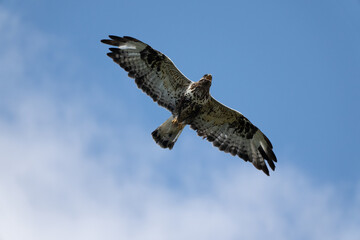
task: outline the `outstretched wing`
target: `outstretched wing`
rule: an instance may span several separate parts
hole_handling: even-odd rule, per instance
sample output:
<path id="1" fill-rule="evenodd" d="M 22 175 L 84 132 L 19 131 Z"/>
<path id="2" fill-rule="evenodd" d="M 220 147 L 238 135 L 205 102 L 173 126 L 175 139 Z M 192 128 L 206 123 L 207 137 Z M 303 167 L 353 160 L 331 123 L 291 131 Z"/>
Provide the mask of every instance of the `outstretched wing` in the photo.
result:
<path id="1" fill-rule="evenodd" d="M 101 42 L 117 47 L 115 48 L 110 48 L 110 51 L 107 55 L 112 58 L 114 62 L 118 63 L 124 70 L 128 72 L 129 77 L 135 78 L 136 85 L 152 98 L 155 102 L 173 112 L 177 103 L 191 82 L 178 70 L 170 59 L 159 51 L 155 50 L 148 45 L 134 38 L 126 36 L 120 37 L 109 35 L 110 39 L 101 40 Z"/>
<path id="2" fill-rule="evenodd" d="M 265 174 L 269 175 L 269 171 L 264 160 L 265 159 L 272 170 L 276 169 L 275 168 L 276 157 L 272 150 L 272 145 L 266 136 L 244 116 L 240 113 L 220 103 L 213 98 L 205 105 L 204 105 L 199 115 L 194 119 L 190 125 L 193 129 L 197 131 L 198 135 L 205 138 L 222 151 L 228 152 L 235 156 L 235 154 L 246 161 L 250 161 L 257 169 L 262 170 Z"/>

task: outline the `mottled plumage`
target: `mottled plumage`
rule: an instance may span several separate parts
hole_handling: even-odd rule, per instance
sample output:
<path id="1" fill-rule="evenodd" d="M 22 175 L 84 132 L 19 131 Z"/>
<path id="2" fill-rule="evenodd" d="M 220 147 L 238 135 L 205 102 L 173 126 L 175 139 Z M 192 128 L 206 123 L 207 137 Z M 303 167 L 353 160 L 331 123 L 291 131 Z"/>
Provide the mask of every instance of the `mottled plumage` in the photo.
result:
<path id="1" fill-rule="evenodd" d="M 262 132 L 240 113 L 223 105 L 217 101 L 211 96 L 209 91 L 211 86 L 212 76 L 209 74 L 204 75 L 198 82 L 192 82 L 179 71 L 168 57 L 144 43 L 134 38 L 125 36 L 126 37 L 109 36 L 110 38 L 101 41 L 117 48 L 110 48 L 108 55 L 126 71 L 128 72 L 129 77 L 134 78 L 137 86 L 141 89 L 160 105 L 168 109 L 173 115 L 152 133 L 153 138 L 161 147 L 172 149 L 183 129 L 187 125 L 196 130 L 199 135 L 211 142 L 222 151 L 228 152 L 252 163 L 258 169 L 269 175 L 268 169 L 264 160 L 266 160 L 271 169 L 275 170 L 276 157 L 272 150 L 273 147 L 268 139 Z"/>

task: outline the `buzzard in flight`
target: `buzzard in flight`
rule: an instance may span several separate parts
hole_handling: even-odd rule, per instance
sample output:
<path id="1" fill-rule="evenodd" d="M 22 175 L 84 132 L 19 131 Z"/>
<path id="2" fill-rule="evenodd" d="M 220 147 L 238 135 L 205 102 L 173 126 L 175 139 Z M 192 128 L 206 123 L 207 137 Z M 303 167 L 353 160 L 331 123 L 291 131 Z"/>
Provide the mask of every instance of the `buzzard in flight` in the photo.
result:
<path id="1" fill-rule="evenodd" d="M 126 36 L 122 37 L 114 36 L 110 35 L 108 39 L 101 40 L 101 42 L 116 47 L 111 47 L 108 55 L 127 72 L 129 77 L 134 78 L 136 85 L 152 98 L 155 102 L 169 110 L 173 115 L 168 119 L 152 133 L 154 139 L 161 147 L 172 149 L 183 129 L 187 125 L 196 130 L 198 135 L 206 139 L 211 142 L 222 151 L 238 156 L 246 161 L 250 161 L 258 169 L 269 175 L 269 171 L 265 162 L 266 160 L 271 169 L 275 169 L 276 156 L 272 150 L 272 145 L 267 137 L 245 117 L 239 112 L 227 107 L 214 99 L 209 92 L 213 77 L 209 74 L 205 74 L 198 82 L 194 82 L 185 77 L 175 66 L 171 60 L 165 55 L 146 44 L 134 38 Z"/>

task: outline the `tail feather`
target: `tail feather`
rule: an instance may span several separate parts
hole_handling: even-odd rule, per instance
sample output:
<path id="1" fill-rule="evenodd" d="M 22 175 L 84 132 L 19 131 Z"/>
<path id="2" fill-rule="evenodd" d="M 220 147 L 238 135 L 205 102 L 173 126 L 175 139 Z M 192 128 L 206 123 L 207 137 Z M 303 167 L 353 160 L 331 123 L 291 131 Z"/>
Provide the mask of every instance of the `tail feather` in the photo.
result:
<path id="1" fill-rule="evenodd" d="M 171 121 L 175 118 L 172 116 L 168 119 L 160 126 L 154 131 L 152 132 L 152 136 L 156 143 L 162 147 L 163 148 L 167 148 L 172 149 L 174 145 L 181 133 L 185 125 L 182 125 L 178 123 L 174 123 Z"/>

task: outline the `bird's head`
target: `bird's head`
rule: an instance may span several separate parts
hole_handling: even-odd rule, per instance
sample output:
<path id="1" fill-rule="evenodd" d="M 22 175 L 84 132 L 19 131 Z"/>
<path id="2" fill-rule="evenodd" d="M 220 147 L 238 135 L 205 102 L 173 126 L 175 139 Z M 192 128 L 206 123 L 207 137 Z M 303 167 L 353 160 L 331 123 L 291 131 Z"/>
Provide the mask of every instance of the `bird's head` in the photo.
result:
<path id="1" fill-rule="evenodd" d="M 206 91 L 209 92 L 210 86 L 211 88 L 212 79 L 212 75 L 210 74 L 205 74 L 199 81 L 198 83 L 201 88 L 202 88 Z"/>
<path id="2" fill-rule="evenodd" d="M 212 79 L 212 75 L 210 74 L 205 74 L 200 80 L 199 82 L 202 84 L 207 85 L 210 87 L 211 85 Z"/>
<path id="3" fill-rule="evenodd" d="M 210 74 L 205 74 L 202 78 L 206 80 L 211 82 L 212 80 L 212 75 Z"/>

